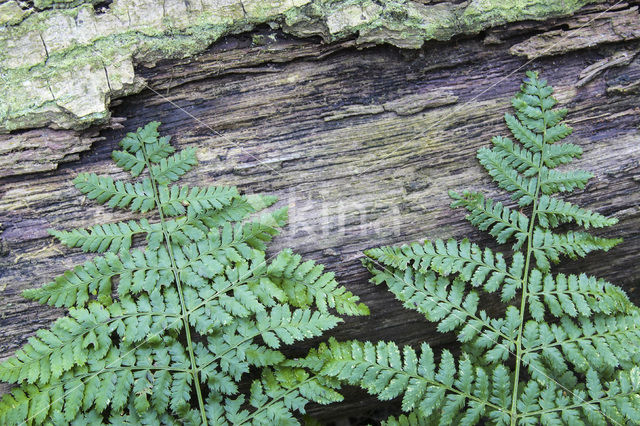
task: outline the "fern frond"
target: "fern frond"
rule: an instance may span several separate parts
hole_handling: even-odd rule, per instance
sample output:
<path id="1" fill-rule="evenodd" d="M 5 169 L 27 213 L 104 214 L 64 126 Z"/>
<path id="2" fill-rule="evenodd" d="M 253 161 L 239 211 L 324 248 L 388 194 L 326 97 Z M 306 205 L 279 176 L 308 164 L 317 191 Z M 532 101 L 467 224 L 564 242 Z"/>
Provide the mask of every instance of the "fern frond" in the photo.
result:
<path id="1" fill-rule="evenodd" d="M 94 174 L 80 173 L 73 181 L 77 189 L 84 193 L 88 198 L 96 201 L 101 204 L 107 203 L 110 207 L 127 208 L 134 212 L 146 212 L 155 207 L 153 192 L 150 180 L 146 179 L 140 183 L 132 184 L 128 182 L 116 181 L 109 177 Z"/>
<path id="2" fill-rule="evenodd" d="M 465 217 L 471 224 L 483 231 L 489 231 L 489 234 L 496 238 L 497 242 L 501 244 L 505 243 L 511 238 L 515 238 L 515 242 L 513 246 L 513 250 L 518 250 L 522 245 L 527 237 L 529 222 L 529 218 L 520 212 L 512 210 L 500 203 L 484 197 L 481 193 L 464 191 L 462 196 L 450 190 L 449 195 L 455 201 L 451 204 L 451 208 L 464 207 L 471 213 Z"/>
<path id="3" fill-rule="evenodd" d="M 595 313 L 613 314 L 618 313 L 628 313 L 635 309 L 622 289 L 604 280 L 583 274 L 577 275 L 571 274 L 567 276 L 561 273 L 556 276 L 549 274 L 543 275 L 538 269 L 532 269 L 529 280 L 529 312 L 535 320 L 542 321 L 546 312 L 556 317 L 570 316 L 575 317 L 579 315 L 588 317 Z"/>
<path id="4" fill-rule="evenodd" d="M 325 312 L 330 308 L 334 308 L 338 313 L 348 315 L 365 315 L 369 312 L 367 307 L 361 303 L 357 303 L 358 297 L 338 286 L 333 273 L 323 273 L 324 267 L 310 260 L 303 263 L 301 256 L 295 255 L 289 250 L 284 250 L 272 261 L 267 270 L 267 277 L 283 290 L 292 306 L 305 307 L 314 303 L 321 312 Z"/>
<path id="5" fill-rule="evenodd" d="M 553 122 L 548 122 L 546 130 L 544 136 L 544 142 L 547 144 L 552 144 L 569 136 L 572 132 L 572 128 L 563 123 L 559 124 L 550 124 Z M 560 118 L 564 118 L 566 114 L 566 109 L 565 111 Z"/>
<path id="6" fill-rule="evenodd" d="M 511 198 L 515 201 L 522 207 L 529 205 L 534 201 L 537 182 L 537 178 L 527 178 L 520 175 L 510 164 L 507 153 L 495 150 L 485 148 L 481 148 L 478 152 L 477 156 L 480 162 L 498 185 L 502 188 L 512 193 Z"/>
<path id="7" fill-rule="evenodd" d="M 564 223 L 574 222 L 586 229 L 592 228 L 599 228 L 611 226 L 619 221 L 615 218 L 608 218 L 600 214 L 587 209 L 583 209 L 571 203 L 552 197 L 543 194 L 539 199 L 537 212 L 538 212 L 537 218 L 541 226 L 547 228 L 552 228 Z"/>
<path id="8" fill-rule="evenodd" d="M 638 424 L 640 420 L 640 402 L 637 397 L 640 389 L 637 378 L 639 368 L 635 367 L 628 372 L 620 371 L 615 379 L 608 382 L 603 382 L 594 370 L 589 370 L 586 375 L 586 384 L 572 390 L 568 396 L 566 390 L 558 386 L 550 385 L 542 390 L 536 381 L 528 382 L 521 397 L 518 401 L 518 406 L 522 409 L 518 421 L 524 424 L 536 423 L 540 421 L 546 424 Z"/>
<path id="9" fill-rule="evenodd" d="M 502 300 L 510 300 L 522 283 L 522 275 L 524 267 L 524 257 L 516 253 L 513 258 L 509 267 L 501 253 L 493 253 L 489 248 L 481 249 L 477 244 L 473 244 L 465 239 L 460 242 L 449 239 L 446 243 L 442 240 L 428 241 L 423 245 L 416 244 L 406 245 L 399 248 L 388 247 L 366 250 L 365 254 L 375 262 L 371 264 L 364 258 L 363 263 L 372 273 L 377 274 L 375 263 L 379 262 L 384 265 L 401 270 L 406 270 L 408 265 L 412 265 L 414 269 L 422 273 L 432 270 L 437 273 L 446 276 L 454 274 L 463 282 L 468 282 L 474 287 L 481 287 L 488 292 L 494 292 L 502 288 Z"/>
<path id="10" fill-rule="evenodd" d="M 404 394 L 402 410 L 408 415 L 389 419 L 387 424 L 457 424 L 528 425 L 639 424 L 640 418 L 640 311 L 619 287 L 587 274 L 550 274 L 550 266 L 564 256 L 580 258 L 595 250 L 607 251 L 622 240 L 601 238 L 582 231 L 552 232 L 553 228 L 571 222 L 588 229 L 612 226 L 617 220 L 550 196 L 583 188 L 592 174 L 584 171 L 558 171 L 554 168 L 581 156 L 583 150 L 577 145 L 558 142 L 571 134 L 571 128 L 562 122 L 568 110 L 555 108 L 552 88 L 530 71 L 512 103 L 516 115 L 505 114 L 505 121 L 516 141 L 498 136 L 492 138 L 493 147 L 478 150 L 478 159 L 493 178 L 525 211 L 515 211 L 476 192 L 450 193 L 453 208 L 466 207 L 469 223 L 495 237 L 499 244 L 515 241 L 510 266 L 502 255 L 462 239 L 369 249 L 363 262 L 372 274 L 372 284 L 385 283 L 406 308 L 423 313 L 427 320 L 436 322 L 439 332 L 455 332 L 461 351 L 457 369 L 450 352 L 443 352 L 440 371 L 447 365 L 448 375 L 434 376 L 433 356 L 425 342 L 421 348 L 429 353 L 429 369 L 412 367 L 416 362 L 402 364 L 398 349 L 384 342 L 376 344 L 334 344 L 327 355 L 311 352 L 302 365 L 358 385 L 384 400 Z M 505 304 L 503 317 L 491 318 L 480 308 L 480 290 L 491 293 L 501 289 L 503 303 L 516 299 L 516 303 Z M 486 382 L 474 403 L 457 383 L 472 383 L 476 377 L 464 371 L 472 371 Z M 405 348 L 405 359 L 417 359 L 411 349 Z"/>
<path id="11" fill-rule="evenodd" d="M 72 248 L 76 247 L 80 248 L 85 252 L 95 252 L 100 253 L 109 252 L 116 253 L 121 250 L 126 251 L 131 248 L 133 235 L 149 232 L 151 227 L 146 219 L 143 219 L 138 222 L 132 220 L 127 222 L 123 222 L 108 224 L 99 224 L 86 229 L 74 229 L 70 231 L 65 231 L 49 230 L 49 233 L 55 237 L 63 244 L 68 247 Z"/>
<path id="12" fill-rule="evenodd" d="M 112 342 L 109 336 L 112 330 L 110 325 L 106 323 L 110 316 L 109 312 L 99 304 L 90 304 L 88 308 L 70 309 L 69 316 L 63 317 L 55 321 L 50 330 L 42 329 L 37 332 L 35 337 L 31 337 L 28 344 L 21 349 L 12 357 L 0 364 L 0 379 L 7 382 L 14 383 L 23 382 L 45 384 L 51 380 L 59 379 L 65 372 L 71 370 L 75 366 L 83 366 L 89 359 L 89 355 L 85 349 L 92 348 L 91 359 L 99 359 L 104 356 L 111 346 Z"/>
<path id="13" fill-rule="evenodd" d="M 512 115 L 507 113 L 504 116 L 506 124 L 516 139 L 522 143 L 523 147 L 536 153 L 541 152 L 544 148 L 542 135 L 538 134 L 522 124 L 522 122 Z"/>
<path id="14" fill-rule="evenodd" d="M 163 212 L 169 216 L 177 216 L 185 214 L 188 210 L 194 214 L 198 214 L 210 209 L 220 209 L 230 204 L 232 199 L 238 196 L 237 188 L 233 187 L 220 187 L 210 186 L 204 188 L 174 185 L 170 187 L 164 186 L 158 186 L 160 205 Z"/>
<path id="15" fill-rule="evenodd" d="M 587 181 L 593 177 L 592 173 L 581 171 L 559 172 L 555 170 L 550 170 L 543 168 L 540 177 L 541 182 L 540 189 L 543 194 L 548 195 L 561 192 L 570 192 L 577 188 L 582 189 L 586 186 Z"/>
<path id="16" fill-rule="evenodd" d="M 570 163 L 575 158 L 580 158 L 583 152 L 581 147 L 570 143 L 561 143 L 563 144 L 544 145 L 544 165 L 549 168 L 554 168 L 560 165 Z"/>
<path id="17" fill-rule="evenodd" d="M 148 176 L 137 182 L 118 181 L 93 174 L 80 174 L 73 182 L 91 200 L 140 213 L 153 212 L 153 222 L 147 219 L 99 225 L 68 231 L 51 231 L 64 245 L 105 254 L 67 272 L 42 287 L 25 291 L 25 296 L 55 306 L 69 308 L 68 313 L 47 329 L 39 330 L 20 351 L 0 365 L 0 379 L 18 385 L 0 401 L 0 425 L 37 424 L 192 424 L 287 423 L 297 424 L 296 413 L 304 414 L 304 406 L 311 401 L 323 404 L 340 400 L 338 380 L 310 374 L 310 370 L 291 365 L 280 348 L 308 338 L 316 338 L 342 321 L 328 309 L 354 316 L 369 313 L 365 306 L 318 265 L 286 250 L 271 263 L 266 258 L 267 245 L 287 221 L 287 208 L 264 213 L 259 218 L 247 219 L 277 202 L 275 196 L 240 196 L 236 187 L 211 187 L 168 186 L 197 164 L 194 148 L 174 154 L 168 138 L 159 136 L 155 122 L 126 135 L 113 159 L 135 178 L 146 169 Z M 262 380 L 255 382 L 248 400 L 241 382 L 252 372 L 262 373 Z M 139 248 L 131 249 L 135 235 L 146 235 L 146 239 L 139 239 Z"/>
<path id="18" fill-rule="evenodd" d="M 223 409 L 219 401 L 211 400 L 210 405 L 218 409 L 213 410 L 209 419 L 214 425 L 249 425 L 262 424 L 295 425 L 300 424 L 291 414 L 292 410 L 305 414 L 305 406 L 311 401 L 326 404 L 342 401 L 342 396 L 336 392 L 336 383 L 324 377 L 313 375 L 299 368 L 280 367 L 276 369 L 264 369 L 261 378 L 252 383 L 250 396 L 247 402 L 243 397 L 228 402 L 229 406 Z M 253 411 L 244 409 L 246 401 Z M 226 415 L 223 414 L 226 409 Z"/>
<path id="19" fill-rule="evenodd" d="M 148 409 L 148 395 L 155 404 L 160 392 L 166 392 L 166 388 L 159 387 L 171 382 L 161 379 L 169 372 L 173 372 L 175 376 L 181 377 L 188 366 L 188 359 L 180 344 L 173 338 L 165 337 L 164 341 L 166 347 L 156 349 L 123 347 L 119 349 L 112 345 L 102 358 L 92 352 L 86 365 L 78 366 L 65 372 L 59 379 L 40 384 L 23 386 L 14 390 L 13 394 L 5 395 L 0 406 L 0 420 L 5 419 L 1 424 L 18 424 L 31 421 L 35 418 L 49 419 L 62 424 L 82 422 L 84 411 L 92 418 L 91 412 L 104 413 L 106 409 L 121 416 L 121 411 L 129 406 L 133 409 L 130 417 L 139 419 L 137 411 Z M 27 390 L 28 398 L 24 399 L 25 393 L 23 389 Z M 16 402 L 23 403 L 23 407 L 17 406 Z M 106 341 L 112 342 L 107 335 Z M 129 397 L 133 391 L 135 397 Z M 44 423 L 37 419 L 35 423 Z"/>
<path id="20" fill-rule="evenodd" d="M 285 356 L 278 350 L 282 344 L 288 345 L 304 339 L 321 335 L 323 331 L 334 328 L 341 320 L 333 315 L 314 312 L 307 309 L 297 309 L 292 312 L 286 305 L 277 305 L 268 311 L 264 310 L 256 315 L 257 324 L 244 318 L 226 326 L 221 330 L 214 330 L 214 334 L 207 338 L 207 347 L 196 350 L 198 367 L 201 371 L 201 377 L 206 380 L 211 391 L 230 396 L 238 391 L 236 383 L 253 366 L 261 367 L 277 365 L 285 361 Z"/>
<path id="21" fill-rule="evenodd" d="M 565 255 L 573 259 L 584 256 L 593 251 L 600 250 L 607 251 L 623 241 L 620 239 L 613 239 L 597 237 L 585 232 L 578 232 L 570 231 L 564 234 L 558 234 L 536 227 L 533 233 L 532 240 L 532 253 L 535 258 L 538 268 L 544 272 L 548 271 L 550 267 L 550 261 L 556 263 L 560 261 L 560 255 Z"/>
<path id="22" fill-rule="evenodd" d="M 175 278 L 171 269 L 171 260 L 168 251 L 163 246 L 154 251 L 144 251 L 136 249 L 129 253 L 123 253 L 121 256 L 121 261 L 125 267 L 118 273 L 120 278 L 117 290 L 120 297 L 130 294 L 136 294 L 142 291 L 152 292 L 154 288 L 158 287 L 167 286 L 173 283 Z"/>
<path id="23" fill-rule="evenodd" d="M 517 326 L 518 315 L 514 315 L 514 310 L 508 311 L 506 317 L 498 319 L 492 318 L 483 310 L 479 310 L 479 295 L 474 291 L 470 291 L 465 295 L 463 282 L 457 279 L 452 282 L 448 279 L 443 277 L 438 277 L 431 271 L 425 274 L 408 269 L 403 274 L 393 273 L 388 270 L 381 271 L 373 270 L 374 276 L 371 281 L 375 284 L 385 283 L 389 289 L 404 305 L 408 309 L 416 310 L 425 316 L 427 320 L 438 323 L 437 330 L 443 333 L 456 331 L 458 338 L 462 343 L 477 339 L 480 345 L 486 352 L 486 358 L 489 363 L 505 358 L 513 348 L 514 342 L 513 336 Z"/>
<path id="24" fill-rule="evenodd" d="M 173 147 L 169 144 L 170 136 L 160 137 L 158 130 L 161 122 L 153 121 L 141 128 L 138 128 L 136 132 L 131 132 L 127 134 L 119 144 L 126 151 L 135 155 L 139 152 L 143 152 L 143 143 L 144 145 L 144 158 L 148 159 L 151 163 L 157 163 L 162 159 L 167 157 L 175 151 Z"/>
<path id="25" fill-rule="evenodd" d="M 192 286 L 199 287 L 204 285 L 206 279 L 212 278 L 234 262 L 239 262 L 245 259 L 252 259 L 254 255 L 254 250 L 262 250 L 266 248 L 265 243 L 270 241 L 278 232 L 277 228 L 267 225 L 267 223 L 282 227 L 287 217 L 287 209 L 285 208 L 265 215 L 255 222 L 249 222 L 233 226 L 226 222 L 219 233 L 217 229 L 210 231 L 206 239 L 174 248 L 174 254 L 177 264 L 181 269 L 184 276 L 189 276 L 188 282 Z"/>
<path id="26" fill-rule="evenodd" d="M 162 159 L 154 165 L 152 167 L 153 174 L 158 183 L 162 185 L 177 181 L 182 176 L 193 168 L 197 163 L 195 148 L 187 148 L 167 158 Z"/>
<path id="27" fill-rule="evenodd" d="M 403 414 L 397 417 L 398 418 L 392 416 L 381 422 L 381 426 L 429 426 L 433 424 L 437 421 L 438 416 L 433 414 L 428 417 L 422 416 L 418 410 L 411 412 L 407 415 Z"/>
<path id="28" fill-rule="evenodd" d="M 136 184 L 120 181 L 115 181 L 111 178 L 94 174 L 81 173 L 74 180 L 75 186 L 90 199 L 95 200 L 100 203 L 106 203 L 111 207 L 128 208 L 134 212 L 145 213 L 156 206 L 151 182 L 148 178 Z M 170 216 L 178 216 L 186 213 L 188 208 L 195 213 L 199 213 L 209 209 L 218 209 L 230 204 L 231 200 L 238 195 L 237 190 L 231 187 L 208 187 L 204 188 L 173 185 L 170 189 L 164 185 L 158 188 L 160 203 L 160 207 L 164 213 Z"/>
<path id="29" fill-rule="evenodd" d="M 67 271 L 53 281 L 39 288 L 28 289 L 22 292 L 23 297 L 58 307 L 85 306 L 90 299 L 91 295 L 95 295 L 102 304 L 107 305 L 111 303 L 112 278 L 117 275 L 123 270 L 124 266 L 118 257 L 112 253 L 108 253 L 103 257 L 97 257 L 92 261 L 88 261 L 83 265 Z"/>
<path id="30" fill-rule="evenodd" d="M 112 157 L 116 164 L 124 170 L 131 173 L 132 177 L 136 177 L 140 175 L 145 168 L 146 164 L 144 156 L 142 151 L 138 151 L 134 154 L 127 151 L 113 151 Z"/>
<path id="31" fill-rule="evenodd" d="M 512 101 L 513 106 L 516 110 L 516 114 L 519 120 L 530 130 L 538 134 L 544 134 L 548 128 L 552 128 L 558 124 L 567 114 L 567 109 L 552 109 L 557 102 L 552 96 L 553 89 L 547 85 L 545 80 L 539 80 L 536 74 L 532 72 L 527 72 L 527 78 L 521 88 L 521 92 L 516 95 Z M 548 140 L 544 143 L 549 143 Z"/>
<path id="32" fill-rule="evenodd" d="M 632 368 L 640 358 L 640 347 L 634 344 L 640 337 L 640 316 L 637 311 L 628 315 L 595 315 L 592 320 L 582 316 L 575 320 L 563 316 L 559 324 L 547 324 L 542 322 L 528 321 L 524 328 L 523 337 L 523 362 L 528 366 L 531 376 L 540 381 L 549 381 L 549 377 L 569 374 L 569 363 L 574 371 L 580 374 L 593 369 L 606 375 L 617 367 Z"/>
<path id="33" fill-rule="evenodd" d="M 393 343 L 379 342 L 375 345 L 368 342 L 363 343 L 355 341 L 339 343 L 332 339 L 329 348 L 325 353 L 326 361 L 321 371 L 325 375 L 337 378 L 353 385 L 359 385 L 381 400 L 389 400 L 402 395 L 402 407 L 404 411 L 419 410 L 421 417 L 429 417 L 438 406 L 440 421 L 444 424 L 474 424 L 483 416 L 503 409 L 489 401 L 491 395 L 500 392 L 494 385 L 494 378 L 481 367 L 474 367 L 470 358 L 463 356 L 456 367 L 455 357 L 448 351 L 443 351 L 439 365 L 435 362 L 432 349 L 424 342 L 419 355 L 409 346 L 402 347 L 402 351 Z M 494 375 L 502 376 L 498 382 L 508 381 L 508 370 L 503 367 L 494 371 Z"/>
<path id="34" fill-rule="evenodd" d="M 496 136 L 492 139 L 495 151 L 504 154 L 507 163 L 528 178 L 540 172 L 540 153 L 538 152 L 533 153 L 526 148 L 522 148 L 518 145 L 514 143 L 508 138 Z"/>
<path id="35" fill-rule="evenodd" d="M 191 210 L 187 211 L 187 214 L 165 222 L 164 227 L 171 236 L 171 241 L 179 245 L 183 245 L 193 242 L 198 242 L 206 237 L 210 229 L 219 227 L 231 222 L 240 222 L 253 213 L 271 206 L 276 201 L 266 197 L 251 197 L 258 200 L 256 204 L 259 208 L 252 206 L 252 200 L 245 196 L 239 196 L 232 199 L 229 205 L 223 206 L 219 209 L 204 210 L 197 213 Z M 152 224 L 149 229 L 148 239 L 150 248 L 154 249 L 164 242 L 164 230 L 160 224 Z M 286 213 L 271 212 L 274 216 L 272 227 L 282 227 L 286 221 Z M 284 219 L 275 217 L 277 215 L 284 216 Z"/>

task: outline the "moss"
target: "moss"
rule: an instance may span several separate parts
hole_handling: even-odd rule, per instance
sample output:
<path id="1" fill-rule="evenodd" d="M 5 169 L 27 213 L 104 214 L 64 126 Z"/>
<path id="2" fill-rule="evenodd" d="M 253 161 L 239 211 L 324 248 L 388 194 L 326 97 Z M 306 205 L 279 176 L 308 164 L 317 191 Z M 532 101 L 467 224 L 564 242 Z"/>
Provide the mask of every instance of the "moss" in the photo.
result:
<path id="1" fill-rule="evenodd" d="M 11 25 L 15 25 L 21 22 L 25 17 L 29 15 L 29 11 L 24 11 L 15 0 L 10 0 L 0 4 L 0 26 Z"/>
<path id="2" fill-rule="evenodd" d="M 34 0 L 33 3 L 35 8 L 39 10 L 54 9 L 73 8 L 85 4 L 98 4 L 103 0 Z"/>
<path id="3" fill-rule="evenodd" d="M 418 48 L 428 39 L 446 40 L 458 34 L 476 33 L 488 27 L 524 19 L 543 19 L 572 13 L 591 0 L 568 0 L 561 2 L 550 2 L 543 0 L 481 0 L 456 5 L 451 3 L 424 5 L 405 0 L 374 1 L 370 0 L 205 0 L 188 10 L 183 0 L 117 0 L 103 13 L 96 15 L 91 1 L 69 0 L 40 0 L 39 8 L 52 8 L 41 11 L 29 11 L 15 16 L 3 11 L 11 9 L 17 14 L 12 0 L 0 7 L 0 18 L 12 23 L 0 35 L 0 92 L 5 94 L 0 98 L 0 132 L 52 124 L 59 127 L 79 129 L 109 118 L 109 101 L 114 97 L 135 93 L 143 87 L 133 76 L 133 64 L 142 62 L 153 63 L 160 59 L 179 58 L 196 54 L 224 35 L 247 31 L 256 25 L 267 23 L 299 37 L 319 35 L 329 42 L 356 36 L 359 43 L 388 43 L 405 48 Z M 117 87 L 110 87 L 104 68 L 108 64 L 129 64 L 114 67 L 111 76 Z"/>

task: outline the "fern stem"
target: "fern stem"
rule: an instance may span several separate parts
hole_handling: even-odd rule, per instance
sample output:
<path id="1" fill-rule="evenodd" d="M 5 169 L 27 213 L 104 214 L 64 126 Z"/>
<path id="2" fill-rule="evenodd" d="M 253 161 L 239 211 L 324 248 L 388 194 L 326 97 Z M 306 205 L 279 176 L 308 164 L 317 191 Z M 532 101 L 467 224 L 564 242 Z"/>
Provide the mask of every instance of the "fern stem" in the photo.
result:
<path id="1" fill-rule="evenodd" d="M 520 311 L 520 316 L 518 332 L 516 340 L 516 346 L 514 380 L 514 385 L 512 397 L 511 416 L 511 425 L 515 426 L 517 416 L 516 412 L 517 404 L 519 379 L 520 369 L 523 350 L 522 349 L 522 339 L 524 320 L 524 315 L 526 308 L 527 292 L 527 288 L 529 273 L 530 262 L 532 253 L 532 249 L 533 227 L 535 222 L 535 218 L 538 192 L 540 187 L 540 178 L 538 174 L 538 180 L 534 200 L 531 220 L 527 237 L 527 250 L 524 271 L 524 276 L 522 284 L 522 291 Z"/>
<path id="2" fill-rule="evenodd" d="M 541 185 L 541 169 L 544 165 L 546 132 L 547 126 L 546 118 L 543 119 L 542 146 L 538 168 L 536 186 L 533 198 L 532 210 L 527 237 L 527 249 L 522 286 L 522 292 L 520 310 L 519 326 L 516 341 L 516 346 L 514 380 L 514 384 L 512 396 L 512 403 L 510 412 L 511 420 L 511 426 L 515 426 L 517 418 L 517 405 L 520 370 L 523 352 L 522 345 L 522 339 L 524 323 L 524 317 L 526 309 L 527 293 L 527 287 L 530 274 L 529 270 L 532 256 L 532 248 L 533 232 L 536 219 L 538 202 Z M 541 105 L 541 110 L 544 117 L 545 108 Z"/>
<path id="3" fill-rule="evenodd" d="M 164 237 L 164 240 L 171 263 L 172 270 L 180 299 L 182 315 L 187 345 L 191 366 L 191 374 L 194 380 L 194 384 L 203 426 L 208 425 L 204 402 L 200 385 L 191 336 L 188 314 L 184 300 L 183 292 L 176 262 L 174 256 L 169 232 L 166 227 L 162 206 L 158 193 L 157 184 L 148 155 L 147 154 L 144 141 L 141 146 L 149 174 L 154 196 L 154 200 L 157 207 L 160 218 L 160 223 Z"/>

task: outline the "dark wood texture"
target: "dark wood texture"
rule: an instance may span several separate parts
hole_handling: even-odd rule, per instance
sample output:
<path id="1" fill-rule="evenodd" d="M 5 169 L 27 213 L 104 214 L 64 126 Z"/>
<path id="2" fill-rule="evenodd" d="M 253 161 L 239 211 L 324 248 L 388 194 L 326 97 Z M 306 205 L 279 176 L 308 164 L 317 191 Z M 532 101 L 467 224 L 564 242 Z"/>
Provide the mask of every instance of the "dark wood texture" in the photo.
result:
<path id="1" fill-rule="evenodd" d="M 95 172 L 125 178 L 110 160 L 110 153 L 125 133 L 154 119 L 162 122 L 161 132 L 172 136 L 176 148 L 197 147 L 201 165 L 184 179 L 188 184 L 236 184 L 243 192 L 276 194 L 290 209 L 290 222 L 268 251 L 271 255 L 286 247 L 326 264 L 347 288 L 360 296 L 371 308 L 371 317 L 349 319 L 332 334 L 340 339 L 392 339 L 401 344 L 415 344 L 425 339 L 438 348 L 455 344 L 451 335 L 441 335 L 419 315 L 403 309 L 384 288 L 371 285 L 359 261 L 365 248 L 433 238 L 464 237 L 495 247 L 489 239 L 466 223 L 462 210 L 450 211 L 447 190 L 477 189 L 505 200 L 475 160 L 476 149 L 488 144 L 492 136 L 507 133 L 502 117 L 526 70 L 535 68 L 554 86 L 561 105 L 569 108 L 568 122 L 575 130 L 568 140 L 583 147 L 585 155 L 573 165 L 596 173 L 587 188 L 565 199 L 620 219 L 618 224 L 600 235 L 625 237 L 623 243 L 610 252 L 590 256 L 584 261 L 562 263 L 558 270 L 590 272 L 623 286 L 634 301 L 640 302 L 638 251 L 640 247 L 640 92 L 640 57 L 637 42 L 626 40 L 530 61 L 509 53 L 510 47 L 538 33 L 539 23 L 504 31 L 502 40 L 480 37 L 447 43 L 430 43 L 418 51 L 404 51 L 386 46 L 357 50 L 349 42 L 324 46 L 316 40 L 294 40 L 265 29 L 253 34 L 226 39 L 192 61 L 162 63 L 142 71 L 151 88 L 114 106 L 114 116 L 124 118 L 122 129 L 104 130 L 91 151 L 53 171 L 0 180 L 0 221 L 4 231 L 0 236 L 0 358 L 11 355 L 35 331 L 63 312 L 23 300 L 20 291 L 46 282 L 91 256 L 56 245 L 45 229 L 67 229 L 131 218 L 135 216 L 96 205 L 80 196 L 69 181 L 79 172 Z M 314 406 L 311 412 L 326 420 L 369 415 L 381 406 L 358 392 L 349 391 L 347 402 L 327 408 Z M 617 66 L 605 67 L 580 87 L 575 86 L 585 68 L 618 54 L 624 49 L 636 58 Z M 308 345 L 291 349 L 302 354 Z"/>

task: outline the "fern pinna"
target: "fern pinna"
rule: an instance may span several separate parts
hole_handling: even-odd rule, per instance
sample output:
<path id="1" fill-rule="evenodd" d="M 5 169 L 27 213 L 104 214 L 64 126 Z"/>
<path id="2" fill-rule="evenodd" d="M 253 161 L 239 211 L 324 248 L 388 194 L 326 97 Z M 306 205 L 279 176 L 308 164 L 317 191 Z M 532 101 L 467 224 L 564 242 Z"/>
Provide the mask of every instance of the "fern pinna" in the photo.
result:
<path id="1" fill-rule="evenodd" d="M 367 314 L 367 308 L 335 281 L 331 273 L 323 273 L 323 267 L 285 250 L 270 261 L 265 256 L 265 247 L 287 219 L 286 209 L 276 210 L 250 222 L 245 218 L 275 203 L 275 197 L 241 196 L 235 187 L 194 187 L 171 185 L 197 164 L 194 148 L 175 153 L 167 137 L 159 137 L 155 121 L 122 139 L 122 150 L 113 152 L 115 163 L 136 178 L 146 170 L 147 176 L 135 184 L 93 174 L 79 174 L 73 183 L 90 199 L 135 212 L 152 214 L 152 220 L 143 219 L 65 231 L 50 231 L 65 245 L 104 254 L 68 271 L 43 287 L 25 291 L 25 297 L 68 310 L 68 315 L 57 320 L 49 329 L 41 329 L 11 358 L 0 365 L 0 379 L 19 385 L 0 400 L 0 424 L 234 424 L 297 424 L 294 411 L 303 413 L 306 402 L 328 403 L 340 399 L 335 380 L 313 374 L 305 369 L 285 366 L 285 356 L 278 350 L 282 345 L 317 336 L 342 321 L 329 310 L 348 315 Z M 245 398 L 238 381 L 253 369 L 258 373 Z M 131 249 L 135 236 L 146 236 L 146 247 Z"/>
<path id="2" fill-rule="evenodd" d="M 591 174 L 583 171 L 562 171 L 555 169 L 581 155 L 581 148 L 571 143 L 558 143 L 572 131 L 562 120 L 568 111 L 556 108 L 551 87 L 531 71 L 512 103 L 516 115 L 505 114 L 506 122 L 516 140 L 495 136 L 492 149 L 483 148 L 477 153 L 480 162 L 501 188 L 509 192 L 519 207 L 510 208 L 477 192 L 451 193 L 453 207 L 465 207 L 469 213 L 466 218 L 479 229 L 487 231 L 500 243 L 512 243 L 513 255 L 506 256 L 465 240 L 430 241 L 397 247 L 369 249 L 364 263 L 371 272 L 374 285 L 384 283 L 406 307 L 424 314 L 429 321 L 437 322 L 440 333 L 455 332 L 462 345 L 459 356 L 445 350 L 437 356 L 426 342 L 418 350 L 389 343 L 332 342 L 319 352 L 326 364 L 316 363 L 322 374 L 362 386 L 383 401 L 401 396 L 403 417 L 389 419 L 388 424 L 493 424 L 497 425 L 536 424 L 640 424 L 640 314 L 620 288 L 594 276 L 550 273 L 550 264 L 559 261 L 560 256 L 581 257 L 595 250 L 608 250 L 621 240 L 596 237 L 587 232 L 564 229 L 572 224 L 588 228 L 603 228 L 618 222 L 560 199 L 556 194 L 584 187 Z M 480 290 L 490 294 L 498 293 L 506 307 L 503 317 L 494 317 L 480 308 Z M 307 361 L 313 366 L 319 355 L 314 352 Z"/>

